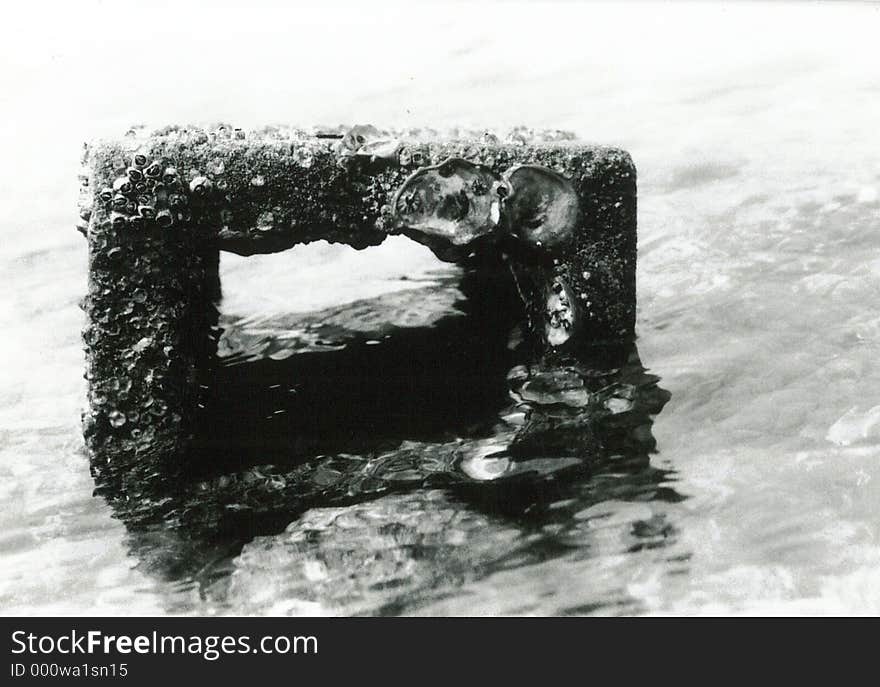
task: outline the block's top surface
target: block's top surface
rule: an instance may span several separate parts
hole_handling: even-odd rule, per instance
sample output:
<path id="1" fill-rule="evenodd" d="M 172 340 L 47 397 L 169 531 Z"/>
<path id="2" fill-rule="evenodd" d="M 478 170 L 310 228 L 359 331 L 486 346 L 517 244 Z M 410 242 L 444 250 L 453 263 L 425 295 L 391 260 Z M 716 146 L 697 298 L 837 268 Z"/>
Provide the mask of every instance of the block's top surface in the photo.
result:
<path id="1" fill-rule="evenodd" d="M 527 145 L 558 146 L 583 145 L 573 132 L 556 129 L 538 129 L 522 126 L 514 127 L 504 132 L 458 127 L 439 129 L 427 127 L 393 128 L 381 128 L 370 124 L 299 127 L 288 125 L 274 125 L 251 129 L 245 129 L 221 123 L 208 126 L 168 126 L 153 130 L 143 126 L 134 126 L 114 142 L 129 146 L 149 145 L 150 139 L 193 144 L 245 141 L 262 144 L 272 142 L 311 145 L 321 148 L 335 148 L 340 152 L 360 150 L 381 150 L 384 142 L 399 141 L 404 143 L 461 142 L 484 145 L 507 146 Z"/>
<path id="2" fill-rule="evenodd" d="M 98 141 L 87 147 L 82 231 L 96 233 L 118 232 L 130 224 L 135 232 L 159 222 L 168 231 L 180 222 L 201 224 L 205 235 L 219 237 L 221 248 L 244 254 L 275 251 L 322 238 L 359 247 L 378 244 L 390 233 L 406 233 L 454 259 L 475 241 L 492 234 L 505 222 L 504 207 L 528 208 L 546 199 L 537 197 L 534 188 L 550 194 L 556 218 L 574 220 L 574 201 L 565 200 L 584 184 L 600 189 L 634 184 L 635 170 L 626 151 L 578 142 L 570 132 L 519 127 L 501 135 L 479 130 L 383 129 L 373 126 L 296 128 L 282 125 L 247 131 L 222 124 L 211 127 L 173 126 L 153 131 L 135 127 L 119 139 Z M 536 245 L 564 244 L 557 236 L 541 236 L 541 227 L 524 237 Z M 513 202 L 515 180 L 531 189 Z M 543 169 L 547 173 L 520 171 L 523 165 Z"/>

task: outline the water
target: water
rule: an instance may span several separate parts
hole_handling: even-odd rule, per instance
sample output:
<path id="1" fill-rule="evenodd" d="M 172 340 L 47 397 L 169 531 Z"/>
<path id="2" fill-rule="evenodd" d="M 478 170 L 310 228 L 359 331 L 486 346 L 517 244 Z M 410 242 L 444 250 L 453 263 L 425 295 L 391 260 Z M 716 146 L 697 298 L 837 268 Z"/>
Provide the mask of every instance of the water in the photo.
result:
<path id="1" fill-rule="evenodd" d="M 880 14 L 870 5 L 601 7 L 490 5 L 463 18 L 446 7 L 299 14 L 175 11 L 173 24 L 159 14 L 138 20 L 161 40 L 172 38 L 182 55 L 141 55 L 126 51 L 130 9 L 101 4 L 12 19 L 3 46 L 2 255 L 0 427 L 0 608 L 6 613 L 421 613 L 425 614 L 664 613 L 880 613 L 880 410 L 877 222 L 880 215 L 880 163 L 877 158 L 880 72 L 871 49 Z M 267 258 L 224 258 L 222 406 L 237 411 L 235 426 L 213 425 L 218 441 L 202 446 L 214 462 L 192 472 L 190 485 L 127 509 L 96 496 L 82 449 L 78 416 L 84 393 L 78 300 L 85 288 L 85 244 L 72 228 L 78 140 L 120 132 L 137 119 L 160 123 L 205 119 L 207 115 L 246 126 L 272 120 L 553 126 L 630 149 L 639 168 L 639 309 L 637 349 L 603 352 L 589 369 L 564 378 L 564 403 L 541 406 L 539 424 L 516 451 L 506 448 L 522 427 L 508 388 L 536 404 L 560 384 L 522 384 L 525 378 L 505 338 L 485 336 L 466 311 L 481 299 L 463 299 L 461 275 L 405 239 L 362 253 L 320 245 Z M 181 56 L 197 86 L 184 95 L 169 76 Z M 76 78 L 99 64 L 106 90 Z M 105 29 L 108 41 L 96 46 L 87 31 Z M 619 50 L 619 30 L 638 51 Z M 260 41 L 229 41 L 231 29 Z M 328 378 L 336 391 L 319 406 Z"/>

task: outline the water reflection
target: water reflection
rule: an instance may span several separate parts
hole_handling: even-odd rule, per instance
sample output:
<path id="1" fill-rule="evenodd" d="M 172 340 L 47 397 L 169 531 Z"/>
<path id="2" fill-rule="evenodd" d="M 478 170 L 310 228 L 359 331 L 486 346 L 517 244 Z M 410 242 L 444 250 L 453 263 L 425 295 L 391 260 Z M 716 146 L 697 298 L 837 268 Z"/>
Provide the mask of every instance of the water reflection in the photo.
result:
<path id="1" fill-rule="evenodd" d="M 175 585 L 190 585 L 211 609 L 251 613 L 398 613 L 412 611 L 491 575 L 556 559 L 573 560 L 595 556 L 597 530 L 611 521 L 625 529 L 622 552 L 663 547 L 676 539 L 676 526 L 664 514 L 648 513 L 637 504 L 680 501 L 671 471 L 651 465 L 653 419 L 670 397 L 643 367 L 634 344 L 598 347 L 580 356 L 534 359 L 513 328 L 518 319 L 518 302 L 504 273 L 484 268 L 476 272 L 439 278 L 427 286 L 304 316 L 288 316 L 270 323 L 228 322 L 196 445 L 185 470 L 172 475 L 149 468 L 122 493 L 104 489 L 118 516 L 128 525 L 130 547 L 144 569 Z"/>

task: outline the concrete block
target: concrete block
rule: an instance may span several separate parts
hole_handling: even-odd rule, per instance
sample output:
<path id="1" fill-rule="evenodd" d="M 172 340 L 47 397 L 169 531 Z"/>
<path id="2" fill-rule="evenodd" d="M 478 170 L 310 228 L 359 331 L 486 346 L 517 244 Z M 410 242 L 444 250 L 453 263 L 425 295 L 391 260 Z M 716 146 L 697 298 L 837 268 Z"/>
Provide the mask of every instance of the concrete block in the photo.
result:
<path id="1" fill-rule="evenodd" d="M 219 125 L 211 128 L 171 127 L 147 134 L 135 130 L 117 140 L 96 142 L 87 147 L 78 229 L 87 235 L 89 250 L 89 291 L 84 303 L 88 321 L 84 334 L 90 396 L 83 426 L 94 472 L 126 479 L 134 466 L 180 460 L 192 436 L 194 419 L 214 355 L 219 250 L 245 255 L 280 251 L 320 239 L 363 248 L 381 243 L 390 234 L 404 234 L 428 246 L 442 260 L 476 265 L 488 255 L 499 257 L 512 273 L 528 314 L 524 327 L 536 358 L 571 353 L 595 343 L 629 340 L 634 334 L 636 246 L 636 173 L 630 156 L 622 150 L 581 144 L 558 132 L 516 130 L 503 139 L 484 133 L 380 130 L 370 126 L 312 131 L 279 127 L 250 132 Z"/>

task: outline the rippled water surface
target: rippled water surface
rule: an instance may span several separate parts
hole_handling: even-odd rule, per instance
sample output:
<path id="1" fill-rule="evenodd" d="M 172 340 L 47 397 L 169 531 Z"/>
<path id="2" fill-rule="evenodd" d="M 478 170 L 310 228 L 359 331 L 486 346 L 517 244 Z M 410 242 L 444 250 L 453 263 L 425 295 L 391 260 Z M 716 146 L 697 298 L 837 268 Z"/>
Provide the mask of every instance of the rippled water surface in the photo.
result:
<path id="1" fill-rule="evenodd" d="M 1 49 L 3 89 L 2 252 L 0 431 L 0 610 L 6 613 L 381 614 L 880 613 L 880 252 L 880 69 L 871 47 L 880 24 L 880 10 L 862 5 L 641 6 L 490 5 L 463 19 L 455 6 L 299 14 L 174 11 L 178 22 L 138 18 L 158 39 L 178 45 L 183 57 L 127 51 L 126 9 L 102 4 L 11 21 Z M 240 124 L 352 121 L 559 127 L 631 150 L 639 170 L 639 318 L 636 344 L 593 351 L 582 360 L 550 368 L 533 367 L 519 355 L 506 292 L 435 260 L 426 249 L 400 238 L 363 252 L 321 243 L 271 257 L 224 257 L 220 363 L 198 448 L 201 459 L 183 483 L 121 503 L 94 492 L 78 424 L 84 393 L 78 300 L 85 293 L 86 245 L 72 228 L 80 140 L 119 132 L 138 119 L 157 124 L 220 118 Z M 188 78 L 170 78 L 185 63 Z"/>

